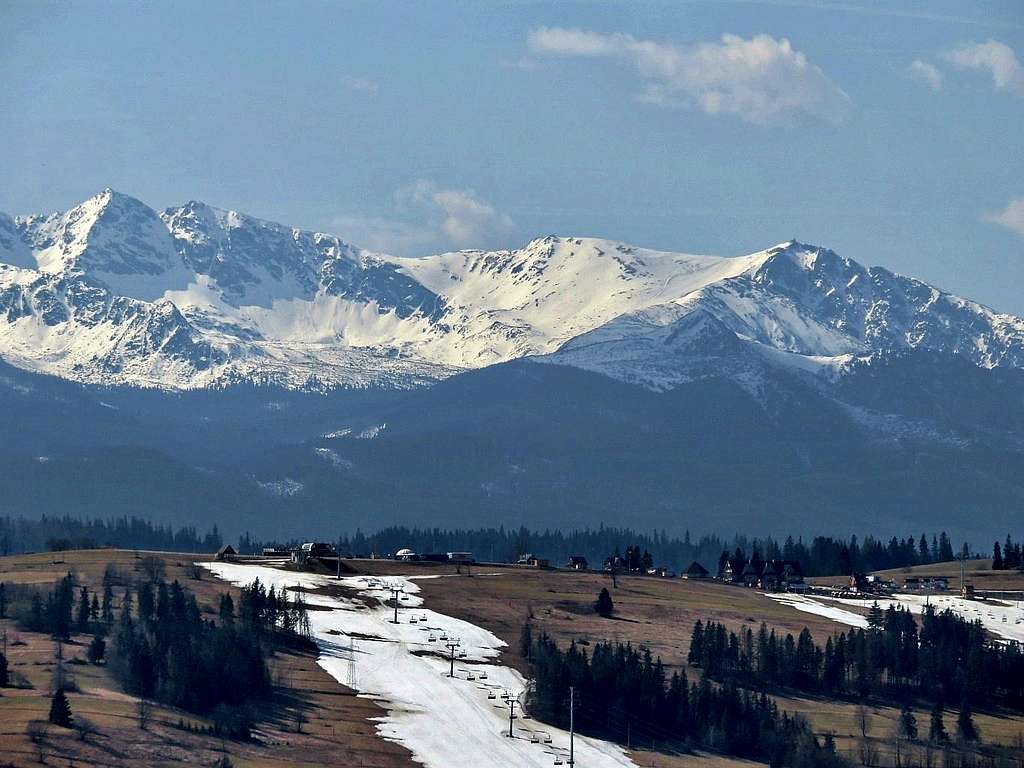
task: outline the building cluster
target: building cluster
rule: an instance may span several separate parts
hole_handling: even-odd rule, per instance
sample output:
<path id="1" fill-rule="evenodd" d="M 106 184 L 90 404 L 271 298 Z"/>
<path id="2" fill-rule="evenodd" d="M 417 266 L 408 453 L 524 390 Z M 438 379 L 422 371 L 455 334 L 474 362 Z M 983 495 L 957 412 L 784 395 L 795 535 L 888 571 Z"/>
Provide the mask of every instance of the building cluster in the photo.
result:
<path id="1" fill-rule="evenodd" d="M 774 592 L 804 592 L 808 590 L 799 562 L 792 560 L 773 559 L 767 560 L 757 560 L 750 558 L 740 568 L 732 560 L 724 560 L 718 577 L 721 581 Z"/>

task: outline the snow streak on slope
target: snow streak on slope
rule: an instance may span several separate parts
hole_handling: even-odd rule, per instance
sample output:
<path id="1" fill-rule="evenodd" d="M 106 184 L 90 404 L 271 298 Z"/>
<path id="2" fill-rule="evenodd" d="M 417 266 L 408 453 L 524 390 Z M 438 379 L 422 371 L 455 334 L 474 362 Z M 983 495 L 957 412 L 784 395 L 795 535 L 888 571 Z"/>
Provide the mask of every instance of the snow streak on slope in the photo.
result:
<path id="1" fill-rule="evenodd" d="M 1024 610 L 1016 606 L 996 601 L 984 601 L 968 600 L 955 596 L 931 595 L 927 596 L 903 594 L 894 595 L 891 599 L 861 600 L 842 598 L 816 598 L 786 593 L 766 595 L 770 598 L 805 612 L 816 614 L 850 626 L 867 628 L 867 619 L 862 615 L 836 607 L 836 603 L 865 608 L 876 602 L 883 611 L 893 607 L 922 615 L 929 606 L 938 612 L 949 610 L 969 621 L 980 621 L 987 631 L 1000 638 L 1024 643 Z"/>
<path id="2" fill-rule="evenodd" d="M 526 685 L 519 672 L 498 663 L 503 642 L 483 628 L 424 608 L 416 583 L 406 577 L 345 577 L 340 584 L 358 592 L 360 600 L 307 593 L 303 598 L 319 609 L 310 612 L 311 629 L 321 651 L 318 663 L 341 684 L 353 681 L 358 694 L 382 703 L 389 713 L 375 721 L 379 735 L 408 747 L 414 759 L 428 768 L 470 765 L 482 768 L 549 768 L 557 757 L 564 760 L 568 753 L 568 733 L 522 717 L 515 722 L 513 739 L 508 737 L 508 711 L 499 696 L 506 691 L 521 697 Z M 315 589 L 337 586 L 339 582 L 328 577 L 293 573 L 265 567 L 226 563 L 202 563 L 216 575 L 236 585 L 251 584 L 257 577 L 266 587 Z M 634 768 L 634 764 L 617 745 L 576 735 L 575 756 L 578 764 L 596 768 Z M 379 603 L 390 596 L 391 586 L 404 589 L 406 596 L 398 625 L 391 623 L 392 609 Z M 458 639 L 465 654 L 456 660 L 456 678 L 449 678 L 444 637 Z"/>
<path id="3" fill-rule="evenodd" d="M 1024 366 L 1024 322 L 879 268 L 866 268 L 831 251 L 793 241 L 748 256 L 720 257 L 654 251 L 594 238 L 544 237 L 514 251 L 457 251 L 413 260 L 370 253 L 329 234 L 303 231 L 193 201 L 159 214 L 133 198 L 107 190 L 65 213 L 11 219 L 0 214 L 0 357 L 26 368 L 89 382 L 180 388 L 223 385 L 238 381 L 273 382 L 292 387 L 368 386 L 417 387 L 461 371 L 532 355 L 540 361 L 580 367 L 657 390 L 705 376 L 730 377 L 755 391 L 765 367 L 794 368 L 808 375 L 837 375 L 851 359 L 881 351 L 924 349 L 959 355 L 980 366 Z"/>

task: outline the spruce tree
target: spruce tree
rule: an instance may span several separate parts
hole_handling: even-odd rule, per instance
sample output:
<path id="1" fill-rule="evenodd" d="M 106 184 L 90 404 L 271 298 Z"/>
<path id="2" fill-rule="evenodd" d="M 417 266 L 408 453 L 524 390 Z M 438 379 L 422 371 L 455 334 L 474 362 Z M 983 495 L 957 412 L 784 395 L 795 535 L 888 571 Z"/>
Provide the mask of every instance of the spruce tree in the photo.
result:
<path id="1" fill-rule="evenodd" d="M 957 734 L 959 739 L 964 742 L 975 742 L 980 740 L 980 735 L 974 722 L 969 700 L 966 697 L 961 704 L 957 720 Z"/>
<path id="2" fill-rule="evenodd" d="M 48 718 L 50 723 L 66 728 L 72 728 L 73 720 L 70 704 L 62 688 L 58 688 L 51 701 L 51 705 Z"/>
<path id="3" fill-rule="evenodd" d="M 941 699 L 938 699 L 933 706 L 930 715 L 929 740 L 935 743 L 945 743 L 948 739 L 948 735 L 945 728 L 943 716 L 944 708 Z"/>
<path id="4" fill-rule="evenodd" d="M 77 632 L 86 632 L 89 626 L 90 604 L 88 590 L 86 586 L 82 586 L 80 590 L 80 595 L 75 624 Z"/>
<path id="5" fill-rule="evenodd" d="M 0 619 L 4 619 L 7 618 L 7 603 L 6 588 L 4 583 L 0 581 Z"/>
<path id="6" fill-rule="evenodd" d="M 909 703 L 905 703 L 901 709 L 899 720 L 899 730 L 901 735 L 912 740 L 917 738 L 918 734 L 917 722 L 913 711 Z"/>
<path id="7" fill-rule="evenodd" d="M 520 634 L 519 643 L 519 650 L 520 656 L 526 659 L 530 659 L 532 654 L 533 641 L 531 624 L 525 621 Z"/>
<path id="8" fill-rule="evenodd" d="M 697 665 L 701 663 L 704 647 L 704 626 L 699 618 L 693 627 L 688 655 L 688 661 L 690 664 Z"/>
<path id="9" fill-rule="evenodd" d="M 999 542 L 998 541 L 994 543 L 992 564 L 991 566 L 992 570 L 1004 570 L 1003 558 Z"/>
<path id="10" fill-rule="evenodd" d="M 0 651 L 0 688 L 7 686 L 9 681 L 8 670 L 8 663 L 5 655 Z"/>
<path id="11" fill-rule="evenodd" d="M 595 604 L 595 611 L 600 615 L 604 617 L 610 617 L 614 610 L 613 601 L 606 587 L 602 589 Z"/>

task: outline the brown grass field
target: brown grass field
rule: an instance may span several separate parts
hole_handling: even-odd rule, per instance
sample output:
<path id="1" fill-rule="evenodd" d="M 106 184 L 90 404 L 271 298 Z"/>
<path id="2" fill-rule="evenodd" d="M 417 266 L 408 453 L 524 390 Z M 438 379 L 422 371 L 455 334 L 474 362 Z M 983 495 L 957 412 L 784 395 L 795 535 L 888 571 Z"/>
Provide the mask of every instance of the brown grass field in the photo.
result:
<path id="1" fill-rule="evenodd" d="M 441 575 L 418 582 L 429 608 L 487 627 L 511 646 L 502 660 L 525 671 L 524 662 L 513 649 L 526 619 L 561 643 L 592 643 L 606 638 L 648 647 L 670 667 L 684 667 L 692 626 L 697 619 L 721 621 L 731 628 L 756 627 L 763 621 L 780 633 L 798 633 L 805 625 L 820 643 L 842 626 L 778 603 L 756 591 L 709 582 L 620 575 L 616 589 L 605 574 L 477 565 L 467 576 L 446 565 L 361 560 L 349 562 L 356 571 L 371 574 Z M 323 672 L 310 654 L 278 654 L 271 662 L 277 693 L 253 743 L 228 742 L 178 729 L 179 719 L 201 725 L 201 718 L 156 706 L 148 730 L 138 729 L 135 700 L 120 692 L 101 665 L 69 664 L 81 691 L 69 695 L 73 711 L 95 722 L 100 731 L 83 743 L 75 732 L 51 727 L 42 748 L 48 765 L 146 766 L 213 765 L 226 752 L 235 766 L 415 766 L 405 748 L 378 738 L 369 719 L 382 713 L 378 704 L 355 696 Z M 12 671 L 30 681 L 33 688 L 0 690 L 0 767 L 38 765 L 39 750 L 25 734 L 29 720 L 45 719 L 55 661 L 53 640 L 19 631 L 8 620 L 0 625 L 7 630 Z M 139 553 L 101 550 L 0 558 L 0 582 L 49 585 L 72 569 L 79 583 L 96 588 L 109 561 L 130 577 L 141 563 Z M 840 750 L 857 759 L 860 741 L 855 702 L 778 696 L 780 708 L 805 714 L 819 733 L 834 732 Z M 168 579 L 180 579 L 209 610 L 218 595 L 232 588 L 205 575 L 197 582 L 188 566 L 197 556 L 163 554 Z M 899 710 L 876 702 L 869 709 L 869 742 L 880 766 L 894 765 L 892 734 Z M 721 768 L 745 762 L 712 755 L 674 756 L 635 750 L 632 757 L 644 768 Z M 982 712 L 975 717 L 986 743 L 1012 744 L 1024 734 L 1024 717 Z M 613 619 L 602 619 L 591 608 L 599 590 L 608 586 L 617 610 Z M 84 658 L 85 645 L 65 645 L 65 660 Z M 927 728 L 928 708 L 917 708 L 920 726 Z M 956 711 L 947 711 L 947 729 L 955 724 Z M 306 722 L 297 733 L 298 711 Z M 692 681 L 700 670 L 687 669 Z"/>
<path id="2" fill-rule="evenodd" d="M 521 627 L 528 618 L 560 643 L 614 640 L 647 646 L 670 667 L 685 667 L 692 627 L 697 619 L 720 621 L 733 629 L 765 623 L 778 632 L 797 634 L 805 625 L 819 643 L 845 627 L 827 619 L 799 611 L 772 600 L 758 591 L 711 581 L 655 578 L 643 576 L 619 576 L 616 589 L 606 574 L 563 571 L 541 571 L 524 568 L 480 566 L 473 569 L 472 576 L 447 576 L 418 582 L 429 607 L 486 627 L 515 648 Z M 854 759 L 859 758 L 859 734 L 856 702 L 797 696 L 775 696 L 781 708 L 806 715 L 817 733 L 833 732 L 839 749 Z M 879 765 L 894 765 L 893 734 L 900 709 L 877 702 L 868 703 L 869 742 L 877 752 Z M 1024 716 L 1001 713 L 975 713 L 975 720 L 987 743 L 1010 746 L 1024 740 Z M 358 561 L 357 567 L 366 573 L 453 573 L 452 566 L 380 561 Z M 601 587 L 609 587 L 616 609 L 616 618 L 603 619 L 593 611 L 592 605 Z M 927 704 L 914 708 L 919 726 L 927 730 L 929 712 Z M 956 710 L 946 710 L 946 729 L 954 728 Z M 506 652 L 506 663 L 521 665 L 517 652 Z M 660 755 L 652 765 L 674 765 Z M 687 668 L 691 682 L 699 677 L 699 670 Z"/>
<path id="3" fill-rule="evenodd" d="M 376 768 L 409 768 L 416 765 L 402 746 L 379 739 L 370 720 L 383 712 L 375 702 L 360 698 L 328 676 L 309 653 L 278 653 L 270 662 L 275 686 L 275 705 L 267 711 L 253 743 L 240 743 L 180 730 L 179 721 L 205 726 L 201 717 L 155 705 L 146 731 L 138 728 L 137 699 L 122 693 L 103 667 L 74 662 L 86 659 L 84 637 L 64 645 L 64 659 L 81 692 L 68 694 L 73 713 L 94 723 L 99 731 L 83 742 L 76 731 L 50 726 L 43 744 L 36 746 L 25 733 L 30 720 L 46 720 L 55 661 L 55 644 L 48 636 L 18 631 L 11 620 L 0 621 L 0 631 L 7 630 L 10 670 L 33 685 L 31 689 L 0 689 L 0 766 L 39 766 L 40 753 L 48 766 L 129 766 L 141 768 L 183 765 L 213 765 L 226 754 L 234 765 L 260 768 L 274 766 L 364 766 Z M 134 552 L 97 550 L 0 558 L 0 582 L 47 585 L 73 570 L 77 583 L 99 588 L 106 563 L 113 562 L 126 574 L 133 575 L 140 562 Z M 233 589 L 205 574 L 202 580 L 191 579 L 187 564 L 197 559 L 195 555 L 161 554 L 169 580 L 178 579 L 197 595 L 202 607 L 209 610 L 220 594 Z"/>

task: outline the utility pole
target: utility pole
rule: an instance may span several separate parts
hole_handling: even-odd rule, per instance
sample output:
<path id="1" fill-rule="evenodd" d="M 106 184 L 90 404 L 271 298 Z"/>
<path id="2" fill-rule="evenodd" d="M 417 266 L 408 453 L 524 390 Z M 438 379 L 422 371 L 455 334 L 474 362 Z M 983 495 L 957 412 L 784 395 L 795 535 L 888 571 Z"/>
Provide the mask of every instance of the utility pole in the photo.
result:
<path id="1" fill-rule="evenodd" d="M 509 720 L 509 725 L 508 738 L 514 738 L 513 726 L 513 722 L 516 717 L 514 710 L 518 699 L 512 695 L 511 691 L 506 691 L 502 697 L 506 702 L 510 709 Z"/>
<path id="2" fill-rule="evenodd" d="M 446 648 L 450 651 L 450 670 L 449 677 L 454 679 L 454 664 L 455 652 L 459 645 L 459 640 L 455 638 L 451 638 L 446 644 Z"/>
<path id="3" fill-rule="evenodd" d="M 575 703 L 574 692 L 574 687 L 570 685 L 570 736 L 569 751 L 568 766 L 574 766 L 574 707 Z"/>
<path id="4" fill-rule="evenodd" d="M 389 590 L 392 594 L 394 602 L 394 618 L 392 623 L 398 624 L 398 618 L 399 596 L 403 593 L 403 589 L 400 587 L 390 587 Z"/>

